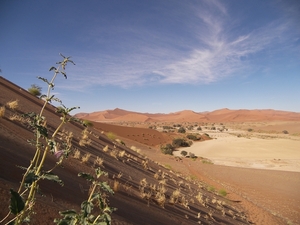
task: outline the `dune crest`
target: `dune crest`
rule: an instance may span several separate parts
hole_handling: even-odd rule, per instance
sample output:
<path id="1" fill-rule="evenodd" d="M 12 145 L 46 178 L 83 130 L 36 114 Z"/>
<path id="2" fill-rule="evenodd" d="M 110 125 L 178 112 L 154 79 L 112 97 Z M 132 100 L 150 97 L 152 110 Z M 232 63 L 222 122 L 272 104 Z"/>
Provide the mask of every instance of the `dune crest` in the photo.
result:
<path id="1" fill-rule="evenodd" d="M 264 121 L 268 122 L 273 121 L 300 121 L 300 113 L 294 112 L 285 111 L 269 109 L 261 109 L 249 110 L 245 109 L 233 110 L 226 108 L 217 110 L 210 112 L 195 112 L 191 110 L 184 110 L 177 112 L 167 114 L 157 113 L 152 114 L 150 113 L 133 112 L 117 108 L 113 110 L 108 110 L 95 112 L 91 113 L 79 113 L 74 116 L 76 117 L 88 120 L 102 122 L 119 122 L 123 121 L 140 122 L 154 121 L 159 122 L 159 121 L 166 122 L 257 122 Z"/>

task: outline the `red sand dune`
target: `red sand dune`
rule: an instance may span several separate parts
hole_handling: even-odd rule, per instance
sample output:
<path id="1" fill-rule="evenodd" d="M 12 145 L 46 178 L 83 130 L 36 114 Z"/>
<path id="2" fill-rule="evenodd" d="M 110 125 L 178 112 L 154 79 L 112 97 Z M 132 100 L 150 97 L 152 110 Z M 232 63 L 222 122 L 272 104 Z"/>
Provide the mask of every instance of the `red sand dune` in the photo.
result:
<path id="1" fill-rule="evenodd" d="M 151 121 L 162 122 L 247 122 L 270 121 L 300 121 L 300 113 L 285 111 L 274 110 L 270 109 L 258 110 L 248 110 L 242 109 L 238 110 L 222 109 L 209 112 L 198 113 L 190 110 L 185 110 L 178 112 L 166 114 L 156 114 L 133 112 L 117 108 L 113 110 L 108 110 L 90 113 L 80 113 L 75 115 L 76 117 L 93 121 L 104 122 L 119 122 L 123 121 L 140 122 L 147 122 Z"/>

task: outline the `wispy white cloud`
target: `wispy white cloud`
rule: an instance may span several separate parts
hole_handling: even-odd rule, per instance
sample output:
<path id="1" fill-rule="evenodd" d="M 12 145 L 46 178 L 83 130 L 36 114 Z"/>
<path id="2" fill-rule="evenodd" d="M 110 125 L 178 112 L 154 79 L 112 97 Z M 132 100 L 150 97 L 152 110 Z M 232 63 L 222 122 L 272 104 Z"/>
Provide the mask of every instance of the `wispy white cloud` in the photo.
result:
<path id="1" fill-rule="evenodd" d="M 111 85 L 127 87 L 161 83 L 211 83 L 239 73 L 244 73 L 252 69 L 251 60 L 248 59 L 270 46 L 286 42 L 287 38 L 286 31 L 290 29 L 290 25 L 283 21 L 279 20 L 264 24 L 259 28 L 248 32 L 230 33 L 228 28 L 232 26 L 231 22 L 233 19 L 223 2 L 214 0 L 212 1 L 205 1 L 205 6 L 201 7 L 195 7 L 188 12 L 193 19 L 192 24 L 186 24 L 190 32 L 193 36 L 188 39 L 183 38 L 179 30 L 177 35 L 172 38 L 158 31 L 153 31 L 149 32 L 146 28 L 138 29 L 123 28 L 122 33 L 126 30 L 133 35 L 131 41 L 126 36 L 126 42 L 124 42 L 124 51 L 113 53 L 90 53 L 88 59 L 85 57 L 78 59 L 80 67 L 74 70 L 75 77 L 73 85 L 66 87 L 79 89 L 74 85 L 79 82 L 82 89 L 91 85 Z M 188 42 L 193 39 L 192 43 Z"/>

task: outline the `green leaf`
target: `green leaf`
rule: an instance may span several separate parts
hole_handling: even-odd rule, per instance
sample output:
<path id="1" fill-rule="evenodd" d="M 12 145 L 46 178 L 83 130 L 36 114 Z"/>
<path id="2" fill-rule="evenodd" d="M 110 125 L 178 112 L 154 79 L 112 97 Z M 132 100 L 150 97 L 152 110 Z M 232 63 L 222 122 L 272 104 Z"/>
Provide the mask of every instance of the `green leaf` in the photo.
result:
<path id="1" fill-rule="evenodd" d="M 77 214 L 75 210 L 71 209 L 73 210 L 60 211 L 59 214 L 62 215 L 76 215 Z"/>
<path id="2" fill-rule="evenodd" d="M 61 185 L 62 186 L 64 185 L 63 181 L 56 175 L 51 173 L 46 173 L 41 176 L 42 179 L 46 179 L 57 183 Z"/>
<path id="3" fill-rule="evenodd" d="M 32 183 L 38 179 L 38 178 L 37 174 L 36 176 L 34 172 L 30 172 L 30 174 L 29 172 L 25 178 L 24 183 L 25 187 L 29 187 Z"/>
<path id="4" fill-rule="evenodd" d="M 48 131 L 46 127 L 39 125 L 36 126 L 38 131 L 39 131 L 40 135 L 42 135 L 44 137 L 48 137 Z"/>
<path id="5" fill-rule="evenodd" d="M 12 189 L 10 189 L 11 197 L 10 204 L 9 208 L 11 213 L 13 213 L 15 215 L 19 214 L 24 208 L 25 206 L 25 204 L 22 198 L 19 194 L 20 193 L 16 192 Z"/>
<path id="6" fill-rule="evenodd" d="M 106 182 L 102 182 L 101 184 L 101 188 L 106 191 L 112 194 L 114 194 L 114 192 L 111 188 Z"/>
<path id="7" fill-rule="evenodd" d="M 78 176 L 84 178 L 89 181 L 94 181 L 95 179 L 93 176 L 88 173 L 87 173 L 82 172 L 78 174 Z"/>
<path id="8" fill-rule="evenodd" d="M 49 70 L 49 71 L 56 70 L 56 67 L 52 66 Z"/>
<path id="9" fill-rule="evenodd" d="M 83 201 L 85 202 L 82 202 L 81 207 L 81 209 L 84 215 L 84 217 L 87 217 L 92 211 L 93 207 L 93 203 L 87 201 Z"/>
<path id="10" fill-rule="evenodd" d="M 63 71 L 61 71 L 61 73 L 65 78 L 66 80 L 67 78 L 67 76 L 65 72 Z"/>
<path id="11" fill-rule="evenodd" d="M 102 175 L 107 176 L 108 176 L 108 173 L 104 171 L 102 171 L 100 167 L 99 167 L 95 169 L 95 171 L 97 178 L 101 177 Z"/>

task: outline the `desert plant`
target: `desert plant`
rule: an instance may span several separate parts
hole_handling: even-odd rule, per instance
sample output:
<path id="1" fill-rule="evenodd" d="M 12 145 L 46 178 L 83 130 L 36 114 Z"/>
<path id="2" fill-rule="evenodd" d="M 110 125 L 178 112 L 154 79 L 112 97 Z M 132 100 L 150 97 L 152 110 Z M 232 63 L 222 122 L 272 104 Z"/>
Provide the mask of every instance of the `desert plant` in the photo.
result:
<path id="1" fill-rule="evenodd" d="M 100 166 L 104 167 L 103 164 L 104 160 L 101 158 L 97 156 L 97 157 L 94 161 L 94 166 Z"/>
<path id="2" fill-rule="evenodd" d="M 170 144 L 166 144 L 165 146 L 161 146 L 161 151 L 164 155 L 165 154 L 173 155 L 174 147 Z"/>
<path id="3" fill-rule="evenodd" d="M 35 84 L 32 84 L 30 88 L 28 88 L 28 92 L 37 97 L 41 96 L 42 92 L 42 88 L 39 86 Z"/>
<path id="4" fill-rule="evenodd" d="M 0 118 L 4 117 L 5 113 L 5 107 L 3 106 L 1 107 L 0 108 Z"/>
<path id="5" fill-rule="evenodd" d="M 186 137 L 191 140 L 198 141 L 196 140 L 200 140 L 200 137 L 197 136 L 192 134 L 188 134 Z"/>
<path id="6" fill-rule="evenodd" d="M 227 194 L 226 190 L 222 189 L 221 188 L 218 192 L 219 194 L 225 197 Z"/>
<path id="7" fill-rule="evenodd" d="M 93 123 L 91 121 L 87 120 L 83 120 L 82 124 L 87 127 L 93 127 Z"/>
<path id="8" fill-rule="evenodd" d="M 186 131 L 184 127 L 180 127 L 178 130 L 178 133 L 185 133 Z"/>
<path id="9" fill-rule="evenodd" d="M 13 110 L 17 109 L 18 107 L 18 100 L 14 100 L 16 101 L 11 101 L 6 104 L 8 108 L 9 108 Z"/>
<path id="10" fill-rule="evenodd" d="M 283 130 L 282 133 L 284 134 L 288 134 L 290 133 L 286 130 Z"/>
<path id="11" fill-rule="evenodd" d="M 84 224 L 88 225 L 97 224 L 101 225 L 104 224 L 111 224 L 111 218 L 110 214 L 117 209 L 109 207 L 107 199 L 104 193 L 105 192 L 112 194 L 114 193 L 110 186 L 105 182 L 99 181 L 101 176 L 105 176 L 109 175 L 98 167 L 95 171 L 96 176 L 92 176 L 91 174 L 85 173 L 80 173 L 77 175 L 85 179 L 89 182 L 91 182 L 91 191 L 89 195 L 87 200 L 81 203 L 81 209 L 79 213 L 74 210 L 69 210 L 61 212 L 60 211 L 60 215 L 64 217 L 61 219 L 56 219 L 53 221 L 59 225 L 72 224 Z"/>
<path id="12" fill-rule="evenodd" d="M 73 156 L 75 159 L 80 159 L 80 155 L 81 155 L 80 151 L 77 149 L 75 149 Z"/>
<path id="13" fill-rule="evenodd" d="M 109 132 L 106 134 L 109 139 L 111 140 L 115 140 L 116 139 L 116 135 L 112 132 Z"/>
<path id="14" fill-rule="evenodd" d="M 185 150 L 181 151 L 181 153 L 180 154 L 185 157 L 185 155 L 186 157 L 188 153 L 186 152 L 188 151 L 183 151 Z"/>
<path id="15" fill-rule="evenodd" d="M 17 191 L 10 189 L 10 199 L 9 212 L 0 222 L 6 224 L 12 224 L 16 225 L 25 223 L 30 223 L 30 217 L 34 212 L 34 208 L 36 199 L 36 195 L 39 191 L 39 182 L 42 180 L 50 180 L 62 185 L 63 182 L 57 175 L 53 174 L 53 170 L 60 165 L 68 156 L 71 150 L 72 146 L 71 142 L 72 134 L 63 134 L 59 139 L 58 137 L 64 124 L 72 121 L 79 121 L 68 114 L 78 107 L 66 108 L 59 99 L 55 98 L 51 93 L 54 88 L 54 82 L 57 76 L 61 73 L 67 79 L 65 69 L 68 63 L 75 64 L 70 58 L 62 55 L 63 60 L 57 63 L 58 67 L 51 67 L 49 71 L 53 71 L 54 75 L 50 81 L 45 78 L 39 77 L 37 78 L 47 83 L 48 87 L 46 95 L 41 96 L 44 102 L 39 113 L 32 112 L 22 115 L 28 120 L 28 125 L 34 133 L 35 140 L 29 142 L 35 146 L 35 153 L 27 168 L 19 167 L 25 170 L 19 187 Z M 81 213 L 77 214 L 75 211 L 71 210 L 61 213 L 65 216 L 63 220 L 55 220 L 59 224 L 92 224 L 91 221 L 95 224 L 103 224 L 103 221 L 110 225 L 110 218 L 109 213 L 113 210 L 107 206 L 105 198 L 100 191 L 96 192 L 96 188 L 99 187 L 108 192 L 113 193 L 107 183 L 99 182 L 88 174 L 81 173 L 79 175 L 92 182 L 92 190 L 87 201 L 83 202 L 81 206 Z M 46 120 L 44 113 L 46 106 L 53 101 L 58 101 L 62 106 L 55 111 L 60 115 L 60 122 L 51 134 L 48 131 Z M 49 155 L 53 154 L 57 158 L 57 162 L 51 168 L 46 171 L 44 169 L 44 165 Z M 91 213 L 95 200 L 104 204 L 99 204 L 100 212 L 97 217 L 93 217 Z M 98 178 L 105 173 L 98 168 L 96 171 L 96 177 Z M 100 207 L 105 206 L 104 209 Z"/>
<path id="16" fill-rule="evenodd" d="M 87 163 L 89 161 L 91 154 L 89 153 L 87 153 L 83 156 L 82 157 L 81 161 L 84 163 Z"/>
<path id="17" fill-rule="evenodd" d="M 173 139 L 172 144 L 174 147 L 189 147 L 190 145 L 188 142 L 181 138 L 176 138 L 178 139 Z"/>
<path id="18" fill-rule="evenodd" d="M 79 142 L 79 145 L 82 146 L 90 145 L 91 141 L 91 139 L 89 139 L 89 133 L 88 129 L 84 129 L 82 132 L 82 136 Z"/>

